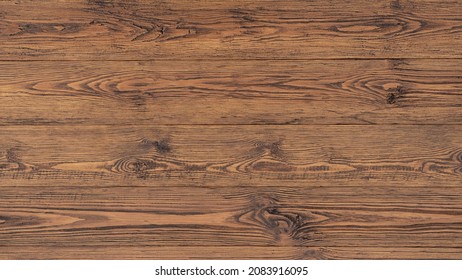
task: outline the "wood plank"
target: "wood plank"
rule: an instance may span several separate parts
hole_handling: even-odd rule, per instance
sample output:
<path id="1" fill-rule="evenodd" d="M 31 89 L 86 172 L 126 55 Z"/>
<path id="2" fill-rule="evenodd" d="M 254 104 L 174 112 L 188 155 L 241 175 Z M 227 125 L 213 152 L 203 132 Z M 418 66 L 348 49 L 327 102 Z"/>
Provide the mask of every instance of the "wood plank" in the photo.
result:
<path id="1" fill-rule="evenodd" d="M 327 2 L 322 0 L 304 1 L 300 0 L 278 1 L 261 0 L 253 1 L 196 1 L 182 0 L 166 1 L 118 0 L 104 1 L 98 0 L 30 1 L 0 1 L 0 59 L 5 60 L 149 60 L 190 58 L 208 60 L 217 58 L 234 59 L 254 58 L 269 59 L 366 58 L 462 58 L 462 2 L 457 0 L 444 1 L 426 0 L 413 1 L 403 0 L 384 0 L 372 1 L 362 0 L 346 1 L 336 0 Z"/>
<path id="2" fill-rule="evenodd" d="M 213 61 L 107 62 L 0 62 L 0 102 L 2 106 L 0 113 L 0 125 L 21 124 L 238 124 L 462 124 L 462 63 L 458 60 L 317 60 L 301 63 L 294 61 L 253 61 Z"/>
<path id="3" fill-rule="evenodd" d="M 433 247 L 428 249 L 419 247 L 335 247 L 329 248 L 323 247 L 319 248 L 311 247 L 271 247 L 249 246 L 164 246 L 146 246 L 140 247 L 132 246 L 35 246 L 9 246 L 0 248 L 0 259 L 5 260 L 13 259 L 17 260 L 44 259 L 80 259 L 90 260 L 101 259 L 105 260 L 122 259 L 172 260 L 197 259 L 204 260 L 215 259 L 224 260 L 235 259 L 239 260 L 244 259 L 326 259 L 394 259 L 413 259 L 417 260 L 428 259 L 451 259 L 458 260 L 462 258 L 461 248 L 445 248 Z"/>
<path id="4" fill-rule="evenodd" d="M 0 186 L 26 185 L 31 186 L 51 186 L 61 184 L 72 186 L 215 186 L 296 186 L 300 187 L 337 185 L 348 186 L 364 185 L 373 186 L 427 186 L 458 187 L 462 186 L 462 131 L 459 125 L 397 125 L 307 126 L 293 125 L 281 126 L 259 125 L 237 126 L 160 126 L 156 125 L 108 126 L 88 126 L 84 125 L 60 126 L 6 126 L 0 127 Z"/>
<path id="5" fill-rule="evenodd" d="M 196 259 L 206 260 L 211 259 L 223 259 L 225 260 L 234 259 L 300 259 L 304 256 L 303 249 L 281 247 L 232 246 L 170 246 L 83 246 L 42 246 L 8 246 L 4 247 L 0 246 L 0 260 L 7 260 L 11 259 L 20 260 L 40 259 L 53 260 L 57 259 L 100 260 L 127 259 L 168 260 L 177 259 L 181 260 Z M 433 258 L 429 256 L 445 256 L 455 258 L 461 254 L 449 249 L 444 248 L 425 254 L 428 258 Z M 402 250 L 405 254 L 416 250 L 406 249 Z M 305 249 L 307 251 L 316 254 L 318 250 Z M 423 256 L 418 253 L 417 256 Z M 311 259 L 316 257 L 307 257 Z"/>
<path id="6" fill-rule="evenodd" d="M 176 258 L 225 258 L 258 257 L 264 255 L 277 258 L 434 258 L 438 257 L 451 258 L 461 257 L 462 239 L 462 188 L 429 187 L 421 188 L 406 187 L 319 187 L 303 188 L 269 187 L 256 188 L 252 187 L 229 188 L 221 187 L 204 188 L 200 187 L 165 188 L 99 187 L 64 187 L 0 187 L 0 258 L 18 257 L 23 258 L 77 258 L 90 251 L 95 251 L 84 258 L 91 258 L 108 253 L 107 257 L 128 258 L 165 258 L 164 252 L 181 246 L 181 252 L 173 251 L 166 256 Z M 203 250 L 192 251 L 200 246 Z M 49 251 L 44 248 L 56 248 Z M 206 257 L 207 252 L 213 254 Z"/>

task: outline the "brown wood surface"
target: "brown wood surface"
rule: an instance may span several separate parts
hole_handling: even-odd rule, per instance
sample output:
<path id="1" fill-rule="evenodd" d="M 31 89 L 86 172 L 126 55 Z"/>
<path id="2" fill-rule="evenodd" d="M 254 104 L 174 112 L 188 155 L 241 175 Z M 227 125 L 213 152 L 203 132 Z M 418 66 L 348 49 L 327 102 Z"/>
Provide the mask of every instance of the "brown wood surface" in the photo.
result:
<path id="1" fill-rule="evenodd" d="M 266 125 L 170 126 L 120 126 L 86 126 L 82 125 L 66 126 L 0 126 L 0 133 L 5 136 L 0 139 L 0 186 L 22 185 L 35 186 L 48 186 L 52 184 L 66 184 L 70 186 L 149 186 L 153 187 L 174 186 L 246 186 L 256 188 L 262 186 L 349 186 L 361 185 L 374 186 L 423 186 L 460 187 L 462 183 L 462 130 L 453 125 L 384 125 L 378 126 L 356 125 L 341 126 L 297 125 L 275 126 Z"/>
<path id="2" fill-rule="evenodd" d="M 391 59 L 387 60 L 353 60 L 267 61 L 254 60 L 234 61 L 184 61 L 128 62 L 112 61 L 101 63 L 78 61 L 0 62 L 0 100 L 3 104 L 0 125 L 11 124 L 231 124 L 443 124 L 462 124 L 462 60 L 417 60 Z"/>
<path id="3" fill-rule="evenodd" d="M 439 187 L 429 188 L 371 187 L 323 187 L 301 188 L 275 187 L 248 188 L 244 187 L 173 187 L 165 188 L 95 187 L 83 187 L 73 188 L 56 186 L 52 187 L 7 187 L 0 190 L 1 211 L 6 214 L 0 218 L 2 226 L 1 243 L 8 243 L 8 247 L 17 248 L 19 256 L 36 244 L 45 247 L 56 247 L 58 253 L 83 245 L 85 252 L 94 247 L 99 248 L 120 246 L 150 252 L 157 258 L 163 258 L 156 251 L 163 252 L 170 247 L 180 246 L 207 247 L 204 251 L 177 251 L 178 256 L 171 252 L 167 256 L 192 258 L 203 257 L 205 252 L 219 255 L 218 247 L 234 246 L 238 248 L 248 246 L 257 248 L 255 252 L 240 252 L 239 256 L 253 255 L 261 256 L 274 250 L 276 257 L 310 257 L 333 258 L 343 250 L 350 257 L 357 247 L 366 248 L 363 257 L 373 256 L 375 251 L 384 252 L 398 246 L 401 252 L 408 254 L 416 251 L 416 246 L 435 250 L 433 255 L 447 252 L 447 256 L 460 257 L 455 248 L 462 248 L 462 241 L 459 237 L 462 226 L 462 190 Z M 54 253 L 41 252 L 40 257 L 53 257 Z M 357 252 L 359 258 L 363 252 Z M 424 256 L 422 251 L 417 256 Z"/>
<path id="4" fill-rule="evenodd" d="M 198 0 L 151 0 L 115 0 L 15 1 L 1 1 L 2 9 L 0 15 L 0 59 L 47 60 L 51 59 L 82 60 L 144 60 L 197 58 L 209 60 L 218 58 L 231 59 L 276 59 L 357 58 L 462 58 L 462 2 L 458 0 L 376 0 L 333 1 L 317 0 L 312 1 L 298 0 L 281 1 L 265 0 L 250 1 Z"/>
<path id="5" fill-rule="evenodd" d="M 196 0 L 87 0 L 0 0 L 0 259 L 462 259 L 462 0 L 354 0 L 350 1 Z"/>

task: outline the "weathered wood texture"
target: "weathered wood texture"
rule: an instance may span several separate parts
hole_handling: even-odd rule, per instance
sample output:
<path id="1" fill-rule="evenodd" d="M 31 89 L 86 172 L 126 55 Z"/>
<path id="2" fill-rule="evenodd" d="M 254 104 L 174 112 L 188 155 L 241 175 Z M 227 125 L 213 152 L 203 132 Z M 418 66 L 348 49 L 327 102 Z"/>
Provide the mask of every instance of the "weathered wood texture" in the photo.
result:
<path id="1" fill-rule="evenodd" d="M 405 0 L 305 1 L 301 0 L 279 1 L 262 0 L 254 1 L 192 1 L 188 0 L 156 1 L 95 0 L 37 1 L 1 1 L 0 20 L 0 59 L 51 60 L 93 60 L 176 59 L 191 58 L 208 60 L 217 58 L 234 59 L 256 58 L 269 59 L 358 58 L 462 58 L 462 2 L 457 0 L 444 1 L 426 0 L 409 1 Z"/>
<path id="2" fill-rule="evenodd" d="M 0 101 L 3 105 L 0 115 L 0 125 L 21 124 L 250 124 L 462 124 L 462 60 L 414 60 L 393 59 L 389 60 L 356 60 L 266 61 L 210 61 L 108 62 L 102 63 L 74 61 L 70 62 L 0 62 Z"/>
<path id="3" fill-rule="evenodd" d="M 85 187 L 75 188 L 54 186 L 56 187 L 0 188 L 1 218 L 0 245 L 17 251 L 12 254 L 19 257 L 26 252 L 38 252 L 39 258 L 56 258 L 62 256 L 82 257 L 79 246 L 83 246 L 83 252 L 95 251 L 89 256 L 102 256 L 105 248 L 109 248 L 109 254 L 105 258 L 127 254 L 128 258 L 137 257 L 146 251 L 150 257 L 161 258 L 169 257 L 180 258 L 215 258 L 225 253 L 234 255 L 234 250 L 240 251 L 235 257 L 255 257 L 298 258 L 345 258 L 394 257 L 400 254 L 422 258 L 460 258 L 462 245 L 460 234 L 462 227 L 462 189 L 434 188 L 369 187 L 267 188 L 203 188 L 195 187 L 173 188 L 137 188 L 117 187 L 101 188 Z M 186 246 L 185 250 L 171 250 L 178 246 Z M 38 243 L 43 249 L 31 248 Z M 190 251 L 189 246 L 202 249 Z M 399 248 L 395 254 L 391 248 Z M 0 253 L 0 258 L 5 257 L 5 253 Z M 120 245 L 123 250 L 115 251 Z"/>
<path id="4" fill-rule="evenodd" d="M 460 248 L 444 248 L 434 247 L 430 248 L 418 247 L 397 247 L 393 246 L 383 247 L 316 247 L 312 246 L 306 247 L 243 246 L 179 246 L 175 247 L 169 246 L 87 246 L 83 245 L 75 246 L 11 246 L 0 247 L 0 259 L 85 259 L 123 259 L 156 259 L 165 260 L 178 259 L 182 260 L 187 259 L 268 259 L 420 259 L 462 259 L 462 254 Z"/>
<path id="5" fill-rule="evenodd" d="M 158 187 L 171 186 L 297 186 L 302 187 L 335 185 L 344 186 L 366 185 L 371 186 L 423 186 L 460 187 L 462 183 L 462 131 L 458 125 L 408 125 L 370 126 L 366 125 L 352 126 L 303 126 L 299 125 L 283 126 L 256 125 L 242 126 L 86 126 L 0 126 L 0 133 L 5 136 L 0 139 L 0 186 L 64 184 L 68 186 L 114 186 L 121 185 Z"/>
<path id="6" fill-rule="evenodd" d="M 420 0 L 331 0 L 254 0 L 128 0 L 0 0 L 0 259 L 410 259 L 462 259 L 462 0 Z"/>

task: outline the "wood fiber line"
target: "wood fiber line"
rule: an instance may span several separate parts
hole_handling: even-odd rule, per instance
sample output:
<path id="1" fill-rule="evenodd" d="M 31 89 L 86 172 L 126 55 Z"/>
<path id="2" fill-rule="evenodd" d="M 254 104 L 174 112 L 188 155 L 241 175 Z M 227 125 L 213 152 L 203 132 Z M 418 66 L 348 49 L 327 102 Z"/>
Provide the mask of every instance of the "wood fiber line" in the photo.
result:
<path id="1" fill-rule="evenodd" d="M 106 62 L 0 62 L 0 102 L 2 106 L 0 113 L 0 125 L 23 124 L 184 124 L 462 124 L 462 63 L 458 60 L 414 60 L 392 59 L 388 60 L 349 60 L 345 61 L 323 60 L 301 62 L 289 61 L 208 61 Z"/>
<path id="2" fill-rule="evenodd" d="M 362 186 L 358 187 L 317 187 L 297 188 L 277 187 L 255 188 L 251 187 L 213 188 L 187 187 L 180 188 L 84 187 L 4 187 L 0 188 L 1 215 L 0 220 L 0 251 L 5 252 L 17 250 L 16 256 L 34 256 L 34 246 L 56 248 L 56 252 L 40 252 L 36 258 L 48 256 L 55 258 L 78 257 L 80 253 L 71 253 L 72 248 L 82 248 L 83 252 L 97 248 L 94 254 L 101 254 L 106 248 L 113 257 L 119 248 L 126 248 L 118 253 L 120 258 L 160 258 L 159 252 L 180 246 L 205 248 L 194 253 L 186 249 L 180 253 L 168 253 L 169 257 L 204 257 L 207 251 L 216 256 L 227 251 L 232 259 L 252 255 L 248 250 L 255 246 L 260 247 L 253 254 L 258 255 L 273 252 L 279 258 L 366 258 L 376 256 L 380 258 L 407 258 L 414 253 L 420 258 L 456 258 L 461 256 L 462 240 L 462 193 L 461 188 L 427 187 L 423 188 L 381 187 Z M 241 252 L 232 253 L 245 246 L 249 248 Z M 273 247 L 288 247 L 284 251 Z M 0 258 L 5 257 L 5 253 L 0 253 Z M 232 248 L 216 249 L 223 246 Z"/>
<path id="3" fill-rule="evenodd" d="M 33 186 L 50 186 L 61 184 L 72 186 L 114 186 L 118 185 L 162 187 L 167 186 L 297 186 L 301 187 L 338 185 L 347 186 L 363 185 L 374 186 L 423 186 L 460 187 L 462 183 L 462 131 L 458 125 L 441 125 L 321 126 L 261 126 L 257 125 L 243 126 L 118 126 L 0 126 L 0 157 L 0 186 L 24 185 Z"/>
<path id="4" fill-rule="evenodd" d="M 297 0 L 281 1 L 191 1 L 187 0 L 165 1 L 125 1 L 120 0 L 70 1 L 0 1 L 0 60 L 146 60 L 195 58 L 193 59 L 246 59 L 250 58 L 275 59 L 360 58 L 462 58 L 462 20 L 460 16 L 462 9 L 462 1 L 404 0 L 306 1 Z"/>

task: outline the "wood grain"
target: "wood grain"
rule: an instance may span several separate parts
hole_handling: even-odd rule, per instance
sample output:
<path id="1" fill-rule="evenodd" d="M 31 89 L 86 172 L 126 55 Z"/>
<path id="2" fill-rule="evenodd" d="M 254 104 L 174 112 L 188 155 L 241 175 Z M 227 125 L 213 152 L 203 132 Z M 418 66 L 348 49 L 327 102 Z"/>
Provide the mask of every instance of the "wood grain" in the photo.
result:
<path id="1" fill-rule="evenodd" d="M 229 59 L 255 59 L 379 58 L 462 58 L 462 20 L 459 16 L 462 11 L 462 3 L 456 0 L 446 1 L 424 0 L 415 1 L 401 0 L 380 0 L 376 1 L 356 0 L 352 3 L 338 0 L 326 2 L 322 0 L 306 1 L 301 0 L 279 1 L 262 0 L 254 1 L 193 1 L 185 0 L 163 1 L 122 0 L 100 1 L 67 0 L 59 1 L 2 1 L 0 17 L 0 60 L 110 60 L 206 59 L 224 58 Z"/>
<path id="2" fill-rule="evenodd" d="M 103 64 L 98 62 L 0 62 L 0 103 L 4 103 L 0 112 L 0 125 L 35 124 L 209 124 L 438 124 L 462 124 L 462 63 L 458 60 L 414 60 L 392 59 L 388 60 L 314 60 L 301 63 L 292 61 L 272 61 L 269 68 L 267 61 L 213 61 L 107 62 Z"/>
<path id="3" fill-rule="evenodd" d="M 119 185 L 140 186 L 282 186 L 354 186 L 364 184 L 370 186 L 423 186 L 460 187 L 462 183 L 462 131 L 458 125 L 427 125 L 411 126 L 407 125 L 373 126 L 364 125 L 354 126 L 262 126 L 258 125 L 240 126 L 92 126 L 10 126 L 0 127 L 0 133 L 5 136 L 0 139 L 0 186 L 18 185 L 43 186 L 62 184 L 77 186 L 115 186 Z"/>
<path id="4" fill-rule="evenodd" d="M 17 256 L 37 243 L 45 247 L 55 247 L 58 254 L 41 252 L 41 256 L 59 256 L 60 251 L 83 245 L 84 252 L 96 247 L 100 251 L 106 246 L 115 257 L 115 246 L 132 247 L 127 257 L 159 258 L 168 248 L 177 246 L 212 247 L 195 253 L 187 251 L 176 256 L 203 257 L 205 251 L 217 255 L 232 249 L 223 247 L 247 246 L 262 247 L 251 253 L 248 247 L 234 257 L 258 255 L 274 251 L 277 257 L 288 258 L 319 258 L 352 257 L 358 246 L 366 248 L 363 257 L 369 257 L 382 251 L 391 253 L 389 248 L 400 247 L 395 257 L 406 257 L 420 247 L 421 256 L 434 257 L 446 252 L 445 258 L 460 257 L 461 240 L 459 236 L 462 229 L 462 191 L 458 188 L 364 187 L 262 188 L 201 188 L 197 187 L 175 188 L 86 187 L 88 188 L 55 187 L 30 188 L 4 187 L 0 189 L 0 200 L 2 207 L 0 245 L 18 249 Z M 289 247 L 285 252 L 271 247 Z M 116 257 L 126 257 L 122 254 Z"/>
<path id="5" fill-rule="evenodd" d="M 336 247 L 329 248 L 303 247 L 235 246 L 183 246 L 179 247 L 165 246 L 90 246 L 81 245 L 77 246 L 14 246 L 0 247 L 0 259 L 30 259 L 32 255 L 34 259 L 87 259 L 91 260 L 100 259 L 131 259 L 138 260 L 142 259 L 155 260 L 178 260 L 198 259 L 202 260 L 219 259 L 227 260 L 232 259 L 245 260 L 259 259 L 257 260 L 276 259 L 353 259 L 357 260 L 364 259 L 419 259 L 449 259 L 460 260 L 462 256 L 460 248 L 442 248 L 434 247 L 430 248 L 414 247 Z"/>
<path id="6" fill-rule="evenodd" d="M 456 0 L 329 0 L 252 0 L 42 0 L 0 0 L 0 259 L 462 259 L 462 16 L 462 1 Z"/>

